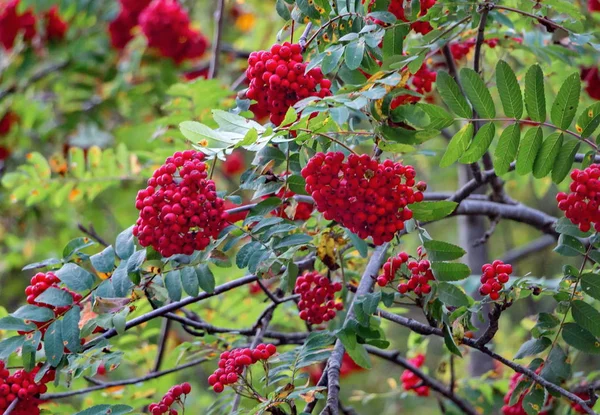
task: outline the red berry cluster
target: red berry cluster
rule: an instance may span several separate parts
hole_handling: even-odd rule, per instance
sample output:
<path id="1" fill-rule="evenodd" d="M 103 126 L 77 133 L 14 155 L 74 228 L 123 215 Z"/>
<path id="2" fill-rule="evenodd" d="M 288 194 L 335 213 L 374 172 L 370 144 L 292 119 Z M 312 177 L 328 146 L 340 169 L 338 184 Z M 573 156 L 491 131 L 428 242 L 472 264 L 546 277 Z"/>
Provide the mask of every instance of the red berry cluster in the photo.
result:
<path id="1" fill-rule="evenodd" d="M 243 211 L 236 213 L 228 213 L 227 217 L 227 221 L 231 223 L 233 223 L 237 222 L 246 218 L 249 212 L 249 210 L 243 210 Z M 242 206 L 243 205 L 238 205 L 234 203 L 230 200 L 226 199 L 224 202 L 224 208 L 227 210 L 238 208 Z"/>
<path id="2" fill-rule="evenodd" d="M 521 380 L 523 380 L 523 375 L 518 373 L 514 373 L 510 380 L 509 388 L 507 393 L 504 397 L 504 401 L 505 405 L 501 409 L 503 415 L 526 415 L 527 413 L 523 407 L 523 401 L 527 393 L 522 393 L 519 398 L 518 402 L 511 406 L 509 404 L 511 397 L 515 389 Z M 548 394 L 548 397 L 544 405 L 545 408 L 550 406 L 552 401 L 552 396 Z M 547 415 L 549 411 L 545 410 L 546 411 L 542 411 L 537 415 Z M 541 368 L 535 371 L 538 375 L 541 370 Z"/>
<path id="3" fill-rule="evenodd" d="M 580 404 L 574 402 L 570 402 L 570 405 L 573 410 L 577 413 L 583 414 L 587 413 L 584 409 Z M 584 400 L 587 401 L 590 399 L 590 395 L 586 392 L 576 392 L 575 395 Z M 600 8 L 599 6 L 599 10 L 600 12 Z"/>
<path id="4" fill-rule="evenodd" d="M 148 46 L 157 49 L 162 56 L 170 58 L 179 63 L 187 59 L 193 59 L 201 57 L 204 53 L 208 45 L 207 39 L 198 31 L 191 27 L 188 13 L 182 7 L 177 0 L 120 0 L 121 10 L 116 19 L 109 24 L 109 31 L 112 46 L 117 49 L 123 49 L 133 37 L 133 29 L 139 25 L 148 42 Z"/>
<path id="5" fill-rule="evenodd" d="M 340 378 L 344 378 L 349 376 L 356 372 L 359 372 L 364 370 L 361 366 L 357 365 L 348 354 L 346 351 L 343 356 L 340 368 Z M 309 374 L 312 384 L 316 385 L 320 379 L 323 373 L 324 365 L 320 364 L 319 365 L 315 365 L 308 368 L 307 371 Z"/>
<path id="6" fill-rule="evenodd" d="M 26 287 L 25 292 L 27 299 L 27 303 L 40 307 L 48 308 L 54 311 L 55 315 L 60 315 L 69 310 L 70 306 L 57 307 L 42 303 L 37 302 L 35 299 L 49 288 L 51 287 L 60 289 L 70 294 L 76 304 L 80 302 L 83 298 L 81 294 L 73 292 L 66 288 L 59 286 L 60 280 L 53 272 L 49 272 L 45 273 L 38 273 L 31 278 L 30 285 Z"/>
<path id="7" fill-rule="evenodd" d="M 405 0 L 391 0 L 388 6 L 388 11 L 394 15 L 399 21 L 408 22 L 405 13 Z M 429 22 L 421 21 L 416 21 L 411 23 L 410 27 L 416 32 L 424 35 L 427 34 L 433 30 L 433 28 Z M 420 6 L 419 17 L 425 16 L 430 8 L 436 4 L 436 0 L 419 0 Z M 370 12 L 376 0 L 371 0 L 369 4 L 369 10 Z M 383 24 L 379 21 L 376 21 L 377 24 Z M 365 0 L 363 0 L 364 4 Z"/>
<path id="8" fill-rule="evenodd" d="M 306 191 L 313 197 L 318 211 L 322 213 L 327 220 L 335 220 L 355 233 L 362 239 L 372 236 L 376 246 L 392 240 L 396 232 L 404 229 L 404 221 L 412 218 L 412 212 L 406 205 L 422 201 L 424 196 L 422 192 L 427 187 L 424 182 L 415 183 L 415 169 L 409 165 L 405 166 L 398 162 L 387 160 L 381 163 L 365 154 L 360 156 L 353 154 L 344 162 L 344 154 L 340 152 L 331 152 L 326 154 L 316 153 L 302 170 L 302 175 L 306 180 Z"/>
<path id="9" fill-rule="evenodd" d="M 600 231 L 600 164 L 593 164 L 583 170 L 575 169 L 570 174 L 572 181 L 570 185 L 570 195 L 563 192 L 558 193 L 556 197 L 559 209 L 565 212 L 565 216 L 583 232 L 589 231 L 593 226 L 596 231 Z"/>
<path id="10" fill-rule="evenodd" d="M 403 371 L 401 377 L 402 387 L 407 391 L 414 391 L 418 396 L 425 397 L 429 396 L 430 390 L 428 386 L 417 386 L 423 382 L 415 373 L 407 369 Z M 424 364 L 425 360 L 425 356 L 423 354 L 419 354 L 413 358 L 408 359 L 409 363 L 410 363 L 417 368 L 419 368 Z"/>
<path id="11" fill-rule="evenodd" d="M 588 0 L 587 5 L 588 3 L 588 11 L 593 12 L 600 12 L 600 0 Z"/>
<path id="12" fill-rule="evenodd" d="M 275 344 L 259 344 L 255 349 L 245 348 L 232 349 L 231 351 L 226 351 L 221 354 L 217 369 L 208 378 L 208 382 L 216 393 L 220 393 L 224 390 L 224 386 L 234 384 L 238 381 L 245 368 L 261 360 L 266 361 L 277 352 Z"/>
<path id="13" fill-rule="evenodd" d="M 214 181 L 207 179 L 207 165 L 203 162 L 205 154 L 192 150 L 185 150 L 167 158 L 164 164 L 148 180 L 146 188 L 138 192 L 135 206 L 141 212 L 132 232 L 143 246 L 151 246 L 165 257 L 180 254 L 190 255 L 196 250 L 202 250 L 208 246 L 211 238 L 216 238 L 226 224 L 227 214 L 224 210 L 224 201 L 217 197 Z"/>
<path id="14" fill-rule="evenodd" d="M 30 7 L 19 14 L 19 7 L 20 0 L 0 0 L 0 44 L 7 50 L 11 50 L 18 35 L 22 33 L 24 42 L 31 42 L 37 33 L 36 26 L 36 17 Z M 54 6 L 42 14 L 41 18 L 43 22 L 45 35 L 44 39 L 48 41 L 61 40 L 63 39 L 68 28 L 67 24 L 60 16 L 58 12 L 58 6 Z"/>
<path id="15" fill-rule="evenodd" d="M 191 385 L 187 382 L 171 387 L 168 392 L 164 395 L 159 403 L 153 403 L 149 405 L 148 409 L 152 415 L 159 415 L 163 414 L 174 415 L 178 415 L 178 411 L 170 407 L 175 403 L 177 403 L 183 407 L 184 405 L 185 396 L 181 395 L 188 395 L 191 391 Z"/>
<path id="16" fill-rule="evenodd" d="M 415 260 L 410 260 L 409 255 L 405 252 L 401 252 L 397 255 L 388 259 L 383 267 L 383 273 L 377 279 L 377 284 L 382 287 L 392 283 L 394 280 L 398 271 L 401 271 L 400 277 L 402 281 L 397 288 L 401 294 L 405 294 L 409 292 L 413 292 L 417 295 L 427 294 L 431 292 L 431 287 L 429 283 L 435 279 L 431 269 L 430 262 L 426 259 L 422 247 L 418 247 L 418 258 Z M 400 270 L 403 264 L 406 264 L 410 275 L 408 275 Z"/>
<path id="17" fill-rule="evenodd" d="M 437 73 L 430 70 L 426 63 L 423 63 L 419 69 L 411 78 L 408 84 L 403 87 L 408 90 L 413 90 L 412 86 L 417 93 L 421 94 L 425 94 L 432 91 L 432 84 L 436 81 Z M 413 95 L 406 94 L 404 95 L 399 95 L 392 100 L 390 107 L 392 110 L 401 105 L 416 103 L 420 101 L 420 97 Z"/>
<path id="18" fill-rule="evenodd" d="M 380 287 L 384 287 L 389 284 L 392 283 L 395 278 L 396 274 L 401 268 L 402 264 L 407 263 L 409 259 L 409 255 L 405 252 L 401 252 L 394 257 L 390 257 L 383 266 L 383 273 L 377 279 L 377 283 Z"/>
<path id="19" fill-rule="evenodd" d="M 245 161 L 243 153 L 240 151 L 235 151 L 228 156 L 223 164 L 223 172 L 228 176 L 236 175 L 244 171 L 245 167 Z"/>
<path id="20" fill-rule="evenodd" d="M 581 78 L 585 84 L 585 89 L 589 96 L 594 99 L 600 100 L 600 75 L 599 71 L 597 67 L 581 67 Z M 600 5 L 599 10 L 600 12 Z"/>
<path id="21" fill-rule="evenodd" d="M 334 298 L 336 292 L 342 291 L 342 284 L 338 282 L 332 283 L 327 277 L 320 275 L 317 271 L 308 272 L 297 278 L 295 288 L 295 293 L 301 296 L 298 306 L 300 311 L 299 315 L 301 319 L 313 324 L 321 324 L 335 318 L 337 312 L 343 309 L 343 302 L 336 302 Z"/>
<path id="22" fill-rule="evenodd" d="M 290 220 L 300 220 L 305 221 L 309 219 L 314 209 L 314 205 L 310 203 L 302 202 L 297 203 L 295 212 L 292 218 L 286 213 L 286 209 L 290 206 L 290 202 L 285 201 L 281 206 L 275 209 L 272 213 L 277 216 Z M 281 188 L 276 194 L 277 197 L 281 199 L 287 199 L 291 198 L 296 195 L 292 190 Z"/>
<path id="23" fill-rule="evenodd" d="M 475 37 L 464 40 L 450 43 L 450 49 L 451 53 L 455 60 L 460 60 L 469 54 L 470 51 L 475 47 L 476 43 L 476 39 Z M 490 48 L 494 48 L 497 46 L 499 39 L 497 38 L 493 38 L 484 40 L 484 44 L 488 45 Z"/>
<path id="24" fill-rule="evenodd" d="M 258 101 L 256 105 L 250 108 L 258 119 L 269 114 L 271 123 L 279 126 L 283 120 L 288 109 L 299 101 L 310 96 L 325 97 L 330 95 L 331 81 L 324 78 L 320 68 L 314 68 L 306 73 L 306 64 L 303 60 L 302 49 L 299 44 L 286 43 L 273 45 L 269 51 L 252 52 L 247 60 L 249 65 L 246 71 L 246 75 L 249 81 L 249 87 L 246 93 L 247 98 Z"/>
<path id="25" fill-rule="evenodd" d="M 503 289 L 504 284 L 509 281 L 509 277 L 512 272 L 512 266 L 499 260 L 495 260 L 490 264 L 484 264 L 482 267 L 482 274 L 480 280 L 482 284 L 479 291 L 482 296 L 489 295 L 491 300 L 498 300 L 499 296 L 500 296 L 499 291 Z"/>
<path id="26" fill-rule="evenodd" d="M 39 382 L 35 382 L 35 375 L 41 370 L 39 366 L 35 367 L 30 373 L 22 369 L 16 371 L 11 375 L 4 362 L 0 360 L 0 413 L 3 414 L 13 401 L 19 399 L 16 407 L 12 410 L 11 414 L 16 415 L 39 415 L 40 411 L 38 406 L 44 401 L 39 400 L 39 395 L 46 393 L 47 389 L 46 383 L 53 381 L 55 376 L 55 370 L 48 370 Z"/>

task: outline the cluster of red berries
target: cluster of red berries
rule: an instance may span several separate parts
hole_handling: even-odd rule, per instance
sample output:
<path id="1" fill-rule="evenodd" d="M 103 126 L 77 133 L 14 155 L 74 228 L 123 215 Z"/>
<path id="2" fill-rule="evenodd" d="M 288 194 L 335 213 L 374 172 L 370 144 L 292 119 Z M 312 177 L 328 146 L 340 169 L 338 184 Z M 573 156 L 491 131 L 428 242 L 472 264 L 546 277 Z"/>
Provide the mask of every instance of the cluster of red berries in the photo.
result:
<path id="1" fill-rule="evenodd" d="M 0 0 L 0 44 L 7 50 L 11 50 L 18 35 L 22 34 L 24 42 L 31 42 L 36 34 L 36 17 L 30 7 L 19 14 L 19 6 L 20 0 Z M 68 28 L 67 23 L 58 15 L 58 6 L 54 6 L 41 15 L 41 17 L 44 23 L 45 31 L 44 39 L 48 41 L 61 40 L 63 39 Z"/>
<path id="2" fill-rule="evenodd" d="M 384 287 L 394 281 L 397 273 L 401 272 L 401 279 L 405 281 L 400 283 L 397 288 L 402 295 L 408 292 L 413 292 L 418 295 L 427 294 L 432 291 L 429 282 L 435 279 L 433 275 L 429 261 L 425 259 L 426 254 L 423 251 L 422 247 L 417 248 L 418 260 L 410 260 L 409 255 L 405 252 L 401 252 L 397 255 L 389 258 L 383 266 L 383 273 L 377 279 L 377 283 L 380 287 Z M 407 264 L 408 271 L 410 271 L 410 276 L 401 271 L 402 264 Z"/>
<path id="3" fill-rule="evenodd" d="M 308 272 L 297 278 L 295 288 L 295 293 L 300 295 L 300 300 L 297 305 L 300 311 L 299 315 L 301 319 L 309 323 L 318 325 L 331 320 L 335 317 L 337 312 L 343 309 L 343 302 L 336 302 L 334 298 L 336 292 L 342 291 L 342 284 L 338 282 L 332 283 L 327 277 L 323 276 L 314 270 L 313 272 Z"/>
<path id="4" fill-rule="evenodd" d="M 112 46 L 117 49 L 123 49 L 133 37 L 133 29 L 139 25 L 148 42 L 149 47 L 157 49 L 162 56 L 170 58 L 179 63 L 187 59 L 193 59 L 201 57 L 204 53 L 208 45 L 207 39 L 198 31 L 191 27 L 189 16 L 177 0 L 120 0 L 121 10 L 116 19 L 110 23 L 109 30 Z"/>
<path id="5" fill-rule="evenodd" d="M 594 99 L 600 100 L 600 75 L 599 71 L 597 67 L 581 67 L 581 78 L 585 84 L 585 89 L 589 96 Z M 600 12 L 600 5 L 599 10 Z"/>
<path id="6" fill-rule="evenodd" d="M 450 45 L 450 50 L 452 55 L 455 60 L 460 60 L 469 54 L 470 51 L 475 47 L 476 43 L 476 38 L 473 37 L 465 40 L 453 42 Z M 488 45 L 490 48 L 494 48 L 497 46 L 499 39 L 497 38 L 493 38 L 484 40 L 484 44 Z"/>
<path id="7" fill-rule="evenodd" d="M 596 231 L 600 231 L 600 164 L 593 164 L 583 170 L 575 169 L 570 174 L 572 181 L 570 185 L 570 193 L 559 192 L 556 197 L 559 209 L 565 212 L 565 216 L 583 232 L 589 231 L 593 226 Z"/>
<path id="8" fill-rule="evenodd" d="M 291 204 L 289 201 L 285 201 L 282 205 L 275 209 L 272 213 L 276 216 L 286 219 L 291 220 L 300 220 L 305 221 L 309 219 L 314 209 L 314 205 L 310 203 L 302 202 L 297 203 L 295 211 L 291 218 L 286 211 Z M 292 190 L 283 188 L 276 193 L 277 197 L 281 199 L 287 199 L 291 198 L 296 195 Z"/>
<path id="9" fill-rule="evenodd" d="M 223 173 L 229 176 L 236 175 L 244 171 L 245 167 L 245 161 L 244 157 L 243 152 L 239 151 L 235 151 L 228 155 L 223 165 Z"/>
<path id="10" fill-rule="evenodd" d="M 214 182 L 207 179 L 207 165 L 203 162 L 204 154 L 198 151 L 186 150 L 167 158 L 164 164 L 155 171 L 152 177 L 148 179 L 146 188 L 138 192 L 135 206 L 141 212 L 132 232 L 143 246 L 151 246 L 165 257 L 180 254 L 190 255 L 196 250 L 202 250 L 209 245 L 211 238 L 217 238 L 220 232 L 226 224 L 227 214 L 224 210 L 224 201 L 217 196 Z"/>
<path id="11" fill-rule="evenodd" d="M 344 378 L 349 376 L 356 372 L 359 372 L 364 370 L 363 368 L 355 363 L 346 351 L 343 356 L 340 368 L 340 378 Z M 324 366 L 322 363 L 318 365 L 314 365 L 306 369 L 310 377 L 310 379 L 312 384 L 316 385 L 320 379 L 323 373 Z"/>
<path id="12" fill-rule="evenodd" d="M 425 397 L 429 396 L 430 390 L 428 386 L 423 385 L 419 386 L 422 382 L 421 378 L 420 378 L 413 372 L 407 369 L 403 371 L 401 377 L 402 387 L 407 391 L 414 391 L 418 396 Z M 420 368 L 424 364 L 425 360 L 425 356 L 423 354 L 419 354 L 413 358 L 409 359 L 407 361 L 417 368 Z"/>
<path id="13" fill-rule="evenodd" d="M 499 291 L 503 290 L 504 284 L 509 281 L 509 277 L 513 270 L 511 265 L 499 260 L 495 260 L 490 264 L 484 264 L 482 267 L 482 274 L 480 280 L 482 284 L 479 291 L 482 296 L 489 295 L 491 300 L 498 300 L 500 296 Z"/>
<path id="14" fill-rule="evenodd" d="M 249 65 L 246 71 L 246 75 L 249 81 L 249 87 L 246 93 L 247 98 L 258 102 L 250 108 L 258 119 L 269 115 L 271 123 L 279 126 L 283 120 L 288 109 L 299 101 L 310 96 L 325 97 L 330 95 L 331 81 L 324 78 L 320 68 L 314 68 L 306 73 L 306 64 L 303 60 L 301 45 L 285 42 L 281 44 L 274 44 L 269 51 L 252 52 L 247 60 Z"/>
<path id="15" fill-rule="evenodd" d="M 245 368 L 261 360 L 266 361 L 277 352 L 275 344 L 259 344 L 256 348 L 252 349 L 248 348 L 243 348 L 233 349 L 230 351 L 226 351 L 221 354 L 217 369 L 208 378 L 208 382 L 216 393 L 221 393 L 226 385 L 235 384 L 242 375 Z"/>
<path id="16" fill-rule="evenodd" d="M 523 407 L 523 401 L 527 393 L 522 393 L 518 401 L 514 405 L 510 406 L 509 405 L 510 400 L 513 393 L 520 381 L 524 379 L 522 375 L 518 373 L 514 373 L 510 380 L 509 388 L 507 393 L 504 397 L 504 401 L 505 405 L 501 409 L 503 415 L 527 415 L 527 413 Z M 546 408 L 550 406 L 552 401 L 552 395 L 549 394 L 543 408 Z M 548 410 L 540 411 L 538 415 L 548 415 Z M 541 370 L 540 368 L 536 372 L 538 375 Z"/>
<path id="17" fill-rule="evenodd" d="M 81 294 L 73 292 L 66 288 L 59 286 L 60 280 L 53 272 L 49 272 L 45 273 L 38 273 L 31 278 L 30 285 L 26 287 L 25 292 L 27 299 L 27 303 L 40 307 L 48 308 L 54 311 L 55 315 L 60 315 L 69 310 L 70 306 L 55 307 L 48 304 L 40 303 L 35 300 L 35 299 L 50 287 L 62 290 L 70 294 L 73 299 L 74 303 L 79 303 L 83 298 Z"/>
<path id="18" fill-rule="evenodd" d="M 352 153 L 346 162 L 343 152 L 330 152 L 326 154 L 318 153 L 313 156 L 301 172 L 306 181 L 306 190 L 313 198 L 318 211 L 322 213 L 327 220 L 336 220 L 363 239 L 371 236 L 376 245 L 391 241 L 396 232 L 404 229 L 404 221 L 412 218 L 412 212 L 406 205 L 422 201 L 426 186 L 424 182 L 415 183 L 415 169 L 409 165 L 405 166 L 398 162 L 387 160 L 381 163 L 365 154 L 359 156 Z"/>
<path id="19" fill-rule="evenodd" d="M 574 402 L 570 402 L 570 405 L 573 410 L 577 413 L 583 414 L 587 413 L 583 407 L 579 404 Z M 574 394 L 585 401 L 589 401 L 590 397 L 589 393 L 585 392 L 577 392 Z M 600 4 L 599 6 L 599 12 L 600 10 Z"/>
<path id="20" fill-rule="evenodd" d="M 403 87 L 408 90 L 413 90 L 421 94 L 425 94 L 432 91 L 432 84 L 436 81 L 437 73 L 431 70 L 424 62 L 417 72 L 412 76 L 407 84 Z M 404 94 L 396 97 L 391 101 L 390 107 L 392 110 L 401 105 L 416 103 L 420 101 L 420 97 L 408 94 Z"/>
<path id="21" fill-rule="evenodd" d="M 182 384 L 171 387 L 167 393 L 162 398 L 160 402 L 150 404 L 148 409 L 152 415 L 160 415 L 164 414 L 173 415 L 178 415 L 178 411 L 170 407 L 175 403 L 179 403 L 183 408 L 185 396 L 181 395 L 188 395 L 191 391 L 191 385 L 187 382 L 182 383 Z"/>
<path id="22" fill-rule="evenodd" d="M 388 7 L 388 11 L 394 15 L 399 21 L 408 22 L 405 13 L 405 0 L 390 0 Z M 433 28 L 429 22 L 423 21 L 415 21 L 410 24 L 411 29 L 418 33 L 425 35 L 432 31 Z M 420 8 L 418 16 L 421 17 L 426 15 L 429 9 L 436 4 L 437 0 L 419 0 Z M 368 9 L 370 13 L 375 3 L 376 0 L 370 0 Z M 382 21 L 375 20 L 376 24 L 384 25 Z M 363 4 L 366 0 L 362 0 Z"/>
<path id="23" fill-rule="evenodd" d="M 588 0 L 587 5 L 588 3 L 588 11 L 593 12 L 600 12 L 600 0 Z"/>
<path id="24" fill-rule="evenodd" d="M 0 414 L 3 414 L 6 409 L 10 406 L 12 402 L 18 399 L 18 403 L 11 413 L 14 415 L 40 415 L 39 405 L 43 402 L 39 399 L 39 395 L 46 393 L 47 389 L 46 383 L 53 381 L 55 376 L 55 370 L 48 370 L 39 382 L 35 382 L 35 375 L 40 371 L 40 366 L 36 366 L 30 373 L 22 369 L 18 370 L 11 375 L 4 362 L 0 360 Z"/>

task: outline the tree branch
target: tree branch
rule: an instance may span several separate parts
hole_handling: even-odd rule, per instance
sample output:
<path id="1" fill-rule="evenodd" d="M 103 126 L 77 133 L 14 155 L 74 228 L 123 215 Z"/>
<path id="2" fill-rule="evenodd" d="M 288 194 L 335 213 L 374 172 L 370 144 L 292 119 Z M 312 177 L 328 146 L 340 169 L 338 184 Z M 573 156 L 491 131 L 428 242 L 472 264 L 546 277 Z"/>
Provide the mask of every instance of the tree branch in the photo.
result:
<path id="1" fill-rule="evenodd" d="M 153 368 L 153 372 L 158 372 L 162 363 L 166 347 L 166 345 L 171 324 L 171 320 L 165 318 L 162 323 L 160 335 L 159 334 L 158 348 L 155 363 Z"/>
<path id="2" fill-rule="evenodd" d="M 503 262 L 512 264 L 533 254 L 545 249 L 550 246 L 554 245 L 556 241 L 555 237 L 551 235 L 545 235 L 531 242 L 524 246 L 517 248 L 511 250 L 505 253 L 502 259 Z"/>
<path id="3" fill-rule="evenodd" d="M 218 72 L 221 49 L 222 34 L 223 30 L 225 0 L 218 0 L 216 9 L 214 15 L 215 26 L 212 53 L 209 69 L 208 75 L 208 79 L 212 79 L 216 77 Z"/>

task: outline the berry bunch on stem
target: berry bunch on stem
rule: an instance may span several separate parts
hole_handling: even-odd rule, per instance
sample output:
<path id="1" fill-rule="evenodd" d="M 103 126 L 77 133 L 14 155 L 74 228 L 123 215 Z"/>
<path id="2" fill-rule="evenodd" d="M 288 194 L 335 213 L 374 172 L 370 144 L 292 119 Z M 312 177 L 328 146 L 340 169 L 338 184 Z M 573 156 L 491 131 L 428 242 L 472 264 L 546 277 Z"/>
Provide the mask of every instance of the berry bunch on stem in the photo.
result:
<path id="1" fill-rule="evenodd" d="M 151 246 L 165 257 L 180 254 L 190 255 L 196 250 L 202 250 L 208 246 L 212 238 L 216 238 L 227 222 L 227 214 L 224 210 L 224 201 L 217 197 L 214 181 L 207 179 L 207 165 L 203 162 L 205 154 L 192 150 L 176 152 L 172 157 L 168 157 L 163 165 L 148 180 L 146 188 L 138 192 L 136 200 L 136 208 L 141 212 L 132 233 L 137 236 L 142 246 Z"/>
<path id="2" fill-rule="evenodd" d="M 397 257 L 393 258 L 390 265 L 388 266 L 390 274 L 386 274 L 386 264 L 384 264 L 384 275 L 391 275 L 390 283 L 398 270 L 399 270 L 402 263 L 406 263 L 409 274 L 401 273 L 401 281 L 396 289 L 402 294 L 413 292 L 418 296 L 429 294 L 431 291 L 430 281 L 435 279 L 432 271 L 430 262 L 426 258 L 426 254 L 421 246 L 417 250 L 417 257 L 413 260 L 409 260 L 408 256 L 405 252 L 401 252 Z"/>
<path id="3" fill-rule="evenodd" d="M 421 385 L 422 381 L 415 373 L 407 369 L 403 371 L 400 379 L 402 383 L 402 387 L 407 391 L 412 391 L 418 395 L 418 396 L 425 397 L 429 396 L 430 390 L 429 386 Z M 425 355 L 419 354 L 407 361 L 417 368 L 422 367 L 425 361 Z"/>
<path id="4" fill-rule="evenodd" d="M 44 402 L 39 399 L 40 394 L 46 393 L 47 389 L 46 383 L 53 381 L 55 376 L 55 371 L 51 369 L 45 373 L 38 383 L 34 379 L 41 367 L 37 365 L 30 373 L 22 369 L 16 370 L 12 375 L 6 367 L 4 361 L 0 361 L 0 413 L 2 413 L 18 398 L 18 402 L 10 414 L 17 415 L 40 415 L 39 405 Z"/>
<path id="5" fill-rule="evenodd" d="M 276 345 L 271 344 L 260 344 L 255 348 L 239 348 L 223 352 L 220 356 L 217 369 L 208 378 L 208 382 L 216 393 L 221 393 L 226 385 L 238 385 L 240 390 L 236 389 L 236 393 L 246 389 L 251 389 L 251 395 L 255 394 L 249 382 L 245 379 L 244 370 L 248 367 L 260 361 L 264 364 L 270 357 L 277 353 Z"/>
<path id="6" fill-rule="evenodd" d="M 321 324 L 335 318 L 337 311 L 343 310 L 343 302 L 335 302 L 335 293 L 341 291 L 342 287 L 341 283 L 337 282 L 333 283 L 325 276 L 324 276 L 313 270 L 313 272 L 308 272 L 297 278 L 295 288 L 295 293 L 300 294 L 301 298 L 298 304 L 300 318 L 312 324 Z"/>
<path id="7" fill-rule="evenodd" d="M 406 206 L 422 201 L 426 184 L 422 182 L 416 183 L 415 179 L 416 173 L 414 167 L 389 160 L 382 163 L 366 154 L 361 155 L 351 154 L 346 161 L 343 153 L 339 152 L 315 153 L 301 172 L 306 181 L 306 191 L 313 197 L 318 211 L 324 214 L 325 219 L 337 221 L 363 239 L 371 236 L 376 246 L 391 241 L 396 233 L 404 229 L 404 221 L 412 218 L 412 211 Z"/>
<path id="8" fill-rule="evenodd" d="M 499 260 L 495 260 L 490 264 L 483 264 L 482 269 L 480 293 L 483 296 L 489 295 L 491 300 L 498 300 L 500 296 L 500 291 L 504 288 L 504 284 L 508 281 L 513 270 L 511 265 Z"/>
<path id="9" fill-rule="evenodd" d="M 173 415 L 177 415 L 180 413 L 175 409 L 171 407 L 175 404 L 177 404 L 182 408 L 184 408 L 185 402 L 185 398 L 191 391 L 191 385 L 187 382 L 182 383 L 182 384 L 171 387 L 167 393 L 162 398 L 160 402 L 150 404 L 148 409 L 152 415 L 160 415 L 164 414 Z"/>
<path id="10" fill-rule="evenodd" d="M 302 99 L 313 96 L 322 98 L 330 95 L 331 80 L 325 79 L 319 68 L 314 68 L 307 72 L 300 44 L 285 43 L 273 45 L 269 51 L 252 52 L 247 60 L 249 65 L 246 71 L 246 75 L 249 81 L 249 87 L 246 93 L 247 98 L 258 101 L 250 108 L 257 118 L 263 118 L 268 114 L 273 125 L 280 125 L 283 120 L 288 109 Z"/>
<path id="11" fill-rule="evenodd" d="M 504 397 L 504 405 L 501 410 L 503 415 L 527 415 L 527 413 L 523 407 L 523 403 L 524 399 L 527 394 L 527 390 L 521 393 L 518 401 L 513 405 L 509 405 L 512 396 L 519 383 L 527 378 L 518 373 L 514 373 L 510 380 L 509 388 L 506 395 Z M 549 393 L 544 406 L 545 408 L 550 407 L 553 399 Z M 541 410 L 537 415 L 547 415 L 549 411 L 545 410 Z M 541 371 L 541 367 L 535 371 L 539 374 Z"/>
<path id="12" fill-rule="evenodd" d="M 574 224 L 578 226 L 581 231 L 588 232 L 593 226 L 596 232 L 600 232 L 600 165 L 593 164 L 583 170 L 575 169 L 570 174 L 572 181 L 569 188 L 571 193 L 567 194 L 563 192 L 558 193 L 556 197 L 559 209 L 565 212 L 565 216 Z"/>

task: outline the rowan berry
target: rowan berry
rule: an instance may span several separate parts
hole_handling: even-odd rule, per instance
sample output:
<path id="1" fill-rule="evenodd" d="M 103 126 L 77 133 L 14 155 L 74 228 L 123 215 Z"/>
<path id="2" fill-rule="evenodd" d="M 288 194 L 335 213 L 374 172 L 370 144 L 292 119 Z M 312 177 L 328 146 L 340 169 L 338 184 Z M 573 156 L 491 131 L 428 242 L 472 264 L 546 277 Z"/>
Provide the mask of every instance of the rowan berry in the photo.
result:
<path id="1" fill-rule="evenodd" d="M 522 375 L 518 373 L 514 373 L 510 380 L 509 388 L 506 395 L 504 397 L 504 401 L 505 405 L 501 409 L 503 415 L 527 415 L 527 413 L 523 407 L 523 403 L 524 399 L 527 394 L 522 392 L 520 396 L 518 401 L 513 405 L 509 406 L 510 401 L 514 391 L 517 386 L 521 381 L 525 379 Z M 551 395 L 548 394 L 546 401 L 542 407 L 546 408 L 550 407 L 553 399 Z M 548 410 L 539 412 L 539 415 L 548 415 Z M 539 374 L 542 368 L 538 368 L 535 373 Z"/>
<path id="2" fill-rule="evenodd" d="M 420 378 L 413 372 L 407 369 L 403 371 L 401 377 L 402 387 L 407 391 L 413 391 L 419 396 L 425 397 L 428 396 L 430 391 L 428 386 L 419 386 L 422 382 L 421 378 Z M 419 354 L 413 358 L 408 359 L 409 363 L 410 363 L 417 368 L 419 368 L 424 365 L 425 360 L 425 356 L 423 354 Z"/>
<path id="3" fill-rule="evenodd" d="M 343 303 L 335 301 L 335 293 L 341 291 L 342 287 L 341 283 L 337 282 L 333 283 L 326 277 L 315 271 L 308 272 L 297 278 L 295 288 L 295 293 L 300 294 L 300 300 L 298 304 L 300 318 L 312 324 L 321 324 L 335 318 L 337 312 L 343 308 Z"/>
<path id="4" fill-rule="evenodd" d="M 570 174 L 572 181 L 569 188 L 571 193 L 567 194 L 563 192 L 558 193 L 556 197 L 559 209 L 565 212 L 565 216 L 583 232 L 587 232 L 593 227 L 596 232 L 600 231 L 600 164 L 593 164 L 583 170 L 575 169 Z"/>
<path id="5" fill-rule="evenodd" d="M 491 300 L 498 300 L 500 296 L 500 292 L 503 288 L 505 283 L 508 282 L 510 275 L 513 271 L 512 266 L 499 260 L 495 260 L 490 264 L 484 264 L 481 269 L 482 273 L 480 280 L 481 284 L 482 284 L 479 291 L 482 296 L 486 296 L 489 295 Z"/>

